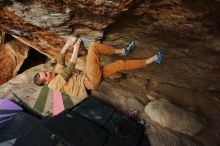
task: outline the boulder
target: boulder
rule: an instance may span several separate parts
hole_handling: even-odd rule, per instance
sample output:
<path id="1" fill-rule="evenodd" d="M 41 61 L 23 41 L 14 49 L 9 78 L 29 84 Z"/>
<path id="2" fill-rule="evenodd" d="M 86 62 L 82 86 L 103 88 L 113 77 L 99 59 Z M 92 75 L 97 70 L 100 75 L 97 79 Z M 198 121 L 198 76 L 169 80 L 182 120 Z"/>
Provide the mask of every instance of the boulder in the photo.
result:
<path id="1" fill-rule="evenodd" d="M 161 98 L 160 99 L 153 101 L 149 103 L 145 106 L 145 111 L 151 119 L 152 120 L 157 123 L 164 127 L 169 128 L 176 131 L 193 136 L 205 128 L 205 125 L 203 121 L 195 114 L 191 112 L 185 110 L 172 104 L 172 103 L 165 99 Z"/>

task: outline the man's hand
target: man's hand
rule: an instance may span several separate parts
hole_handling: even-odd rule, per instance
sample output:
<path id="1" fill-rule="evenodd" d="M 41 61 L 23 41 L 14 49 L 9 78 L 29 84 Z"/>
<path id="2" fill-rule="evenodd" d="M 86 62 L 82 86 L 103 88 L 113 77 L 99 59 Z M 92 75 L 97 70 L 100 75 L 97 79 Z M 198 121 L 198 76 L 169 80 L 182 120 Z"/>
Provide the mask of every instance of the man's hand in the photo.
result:
<path id="1" fill-rule="evenodd" d="M 82 39 L 78 39 L 74 45 L 74 47 L 72 55 L 70 59 L 70 62 L 76 63 L 77 58 L 80 46 L 81 40 Z"/>
<path id="2" fill-rule="evenodd" d="M 77 38 L 75 37 L 69 37 L 66 43 L 63 47 L 60 53 L 65 54 L 68 48 L 76 42 Z"/>

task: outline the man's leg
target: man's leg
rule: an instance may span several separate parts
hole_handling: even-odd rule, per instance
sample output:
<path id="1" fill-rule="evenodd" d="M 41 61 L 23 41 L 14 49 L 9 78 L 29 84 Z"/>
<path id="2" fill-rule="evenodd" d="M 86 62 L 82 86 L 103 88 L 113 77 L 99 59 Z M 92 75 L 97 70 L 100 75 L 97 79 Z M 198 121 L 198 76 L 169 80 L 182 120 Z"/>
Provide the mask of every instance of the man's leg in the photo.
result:
<path id="1" fill-rule="evenodd" d="M 87 89 L 93 89 L 95 88 L 101 83 L 102 79 L 102 68 L 100 59 L 100 55 L 109 55 L 118 54 L 122 54 L 124 53 L 124 49 L 116 49 L 113 47 L 109 45 L 102 44 L 96 43 L 92 43 L 89 48 L 88 51 L 86 67 L 86 69 L 85 73 L 87 78 L 86 79 L 84 82 Z"/>
<path id="2" fill-rule="evenodd" d="M 156 58 L 157 60 L 157 55 L 154 55 L 154 56 L 147 59 L 131 60 L 120 60 L 113 62 L 115 63 L 108 64 L 103 67 L 103 78 L 106 78 L 117 73 L 125 71 L 131 71 L 136 69 L 145 67 L 147 64 L 151 64 L 151 63 L 155 62 Z"/>

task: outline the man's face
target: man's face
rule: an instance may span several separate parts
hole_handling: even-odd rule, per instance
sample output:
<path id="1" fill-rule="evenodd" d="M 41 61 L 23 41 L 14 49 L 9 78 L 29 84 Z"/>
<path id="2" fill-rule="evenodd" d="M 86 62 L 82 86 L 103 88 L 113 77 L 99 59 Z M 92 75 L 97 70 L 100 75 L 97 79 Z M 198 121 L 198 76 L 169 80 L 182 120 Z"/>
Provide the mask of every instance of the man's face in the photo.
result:
<path id="1" fill-rule="evenodd" d="M 50 81 L 54 78 L 55 74 L 51 72 L 47 71 L 42 71 L 44 72 L 39 72 L 40 78 L 40 79 L 46 81 L 43 83 L 48 84 L 49 84 Z"/>

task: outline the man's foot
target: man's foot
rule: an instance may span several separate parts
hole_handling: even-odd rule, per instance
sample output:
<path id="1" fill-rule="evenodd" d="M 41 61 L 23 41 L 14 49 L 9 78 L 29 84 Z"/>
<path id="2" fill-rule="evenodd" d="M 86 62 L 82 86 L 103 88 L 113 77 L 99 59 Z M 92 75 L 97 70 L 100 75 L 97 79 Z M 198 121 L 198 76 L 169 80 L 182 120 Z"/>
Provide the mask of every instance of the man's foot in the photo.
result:
<path id="1" fill-rule="evenodd" d="M 164 57 L 166 54 L 168 50 L 167 48 L 163 48 L 157 55 L 157 59 L 155 61 L 156 64 L 161 64 L 161 63 L 164 58 Z"/>
<path id="2" fill-rule="evenodd" d="M 124 55 L 122 56 L 127 56 L 135 47 L 135 43 L 133 41 L 131 42 L 123 48 L 124 50 Z"/>

